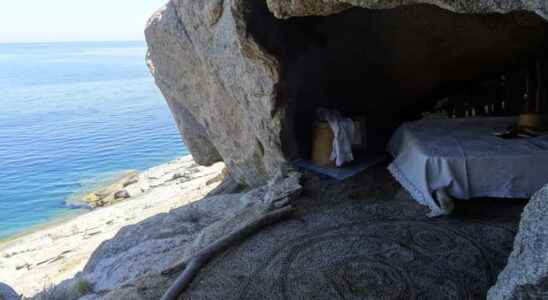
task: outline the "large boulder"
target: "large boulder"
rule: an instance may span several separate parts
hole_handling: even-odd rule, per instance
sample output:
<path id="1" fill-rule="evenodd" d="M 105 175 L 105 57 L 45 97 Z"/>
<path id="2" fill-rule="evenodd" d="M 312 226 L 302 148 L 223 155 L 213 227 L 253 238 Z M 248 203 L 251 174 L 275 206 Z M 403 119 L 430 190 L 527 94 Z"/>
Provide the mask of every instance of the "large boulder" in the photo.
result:
<path id="1" fill-rule="evenodd" d="M 168 101 L 169 105 L 179 130 L 187 142 L 186 145 L 191 152 L 195 154 L 193 157 L 196 163 L 208 166 L 223 160 L 215 147 L 211 142 L 207 133 L 200 123 L 198 123 L 192 114 L 178 101 Z"/>
<path id="2" fill-rule="evenodd" d="M 185 140 L 197 162 L 212 163 L 222 157 L 236 179 L 254 186 L 264 184 L 283 162 L 279 136 L 281 128 L 278 118 L 274 117 L 276 92 L 275 85 L 278 81 L 277 60 L 261 50 L 249 35 L 245 18 L 244 1 L 231 1 L 209 0 L 203 1 L 179 0 L 171 1 L 150 20 L 146 30 L 147 41 L 149 46 L 148 63 L 157 83 L 169 103 L 184 134 Z"/>
<path id="3" fill-rule="evenodd" d="M 369 114 L 371 122 L 379 126 L 370 130 L 386 138 L 403 118 L 399 113 L 420 111 L 424 106 L 447 95 L 464 85 L 502 74 L 545 52 L 548 28 L 541 16 L 546 16 L 547 4 L 542 0 L 469 1 L 465 0 L 323 0 L 172 0 L 151 18 L 145 32 L 149 48 L 148 63 L 157 84 L 167 100 L 187 145 L 199 164 L 210 164 L 223 159 L 235 180 L 256 187 L 265 183 L 292 159 L 305 155 L 310 148 L 310 131 L 316 110 L 319 106 L 336 107 L 344 112 Z M 428 2 L 436 5 L 403 5 Z M 503 15 L 488 14 L 510 11 L 514 13 Z M 395 8 L 387 10 L 374 10 L 370 8 Z M 382 140 L 377 146 L 384 148 Z M 310 16 L 297 18 L 291 16 Z"/>
<path id="4" fill-rule="evenodd" d="M 492 300 L 529 299 L 548 299 L 548 184 L 533 196 L 529 203 L 524 210 L 518 233 L 515 239 L 513 250 L 508 260 L 508 263 L 504 270 L 499 274 L 497 282 L 495 286 L 491 288 L 488 294 L 488 299 Z"/>

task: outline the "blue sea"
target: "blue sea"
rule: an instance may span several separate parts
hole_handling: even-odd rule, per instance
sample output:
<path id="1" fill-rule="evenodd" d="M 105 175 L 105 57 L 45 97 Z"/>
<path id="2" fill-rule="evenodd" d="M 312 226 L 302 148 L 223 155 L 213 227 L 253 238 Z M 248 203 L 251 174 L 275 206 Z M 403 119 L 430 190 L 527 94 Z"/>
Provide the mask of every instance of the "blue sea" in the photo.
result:
<path id="1" fill-rule="evenodd" d="M 166 103 L 153 81 L 145 64 L 146 45 L 142 42 L 92 42 L 86 43 L 14 44 L 0 44 L 0 238 L 4 238 L 71 212 L 65 201 L 75 194 L 80 193 L 99 182 L 129 169 L 142 170 L 162 163 L 188 153 L 180 137 Z"/>

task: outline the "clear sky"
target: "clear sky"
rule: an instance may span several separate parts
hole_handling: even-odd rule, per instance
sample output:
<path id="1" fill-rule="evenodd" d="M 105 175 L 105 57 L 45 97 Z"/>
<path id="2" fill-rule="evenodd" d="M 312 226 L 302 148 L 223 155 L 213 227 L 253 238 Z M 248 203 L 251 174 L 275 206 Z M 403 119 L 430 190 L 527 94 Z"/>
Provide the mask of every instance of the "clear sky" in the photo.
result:
<path id="1" fill-rule="evenodd" d="M 153 12 L 163 6 L 169 0 L 0 0 L 0 43 L 25 42 L 87 41 L 145 40 L 143 33 L 146 22 Z"/>

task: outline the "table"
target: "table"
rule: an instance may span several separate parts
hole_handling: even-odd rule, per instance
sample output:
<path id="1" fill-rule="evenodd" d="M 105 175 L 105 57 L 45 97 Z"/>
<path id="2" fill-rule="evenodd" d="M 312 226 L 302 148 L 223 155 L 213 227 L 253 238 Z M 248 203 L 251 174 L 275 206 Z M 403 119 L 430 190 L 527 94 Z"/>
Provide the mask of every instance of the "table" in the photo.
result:
<path id="1" fill-rule="evenodd" d="M 387 167 L 391 173 L 412 196 L 415 200 L 431 209 L 429 216 L 436 216 L 450 214 L 452 207 L 451 198 L 462 199 L 472 199 L 481 197 L 506 198 L 529 198 L 548 181 L 548 136 L 522 139 L 503 139 L 492 134 L 503 131 L 515 122 L 516 118 L 500 117 L 479 117 L 477 118 L 425 120 L 406 123 L 400 126 L 394 134 L 387 148 L 395 160 Z"/>

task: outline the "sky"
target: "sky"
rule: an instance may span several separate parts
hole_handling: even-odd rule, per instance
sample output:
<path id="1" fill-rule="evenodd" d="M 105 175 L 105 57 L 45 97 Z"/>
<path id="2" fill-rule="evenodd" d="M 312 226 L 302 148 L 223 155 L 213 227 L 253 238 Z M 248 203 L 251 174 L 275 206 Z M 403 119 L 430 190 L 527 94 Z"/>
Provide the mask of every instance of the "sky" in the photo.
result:
<path id="1" fill-rule="evenodd" d="M 153 12 L 162 7 L 169 0 L 0 0 L 0 43 L 43 42 L 82 41 L 137 41 L 144 40 L 144 30 L 146 22 Z"/>

